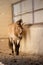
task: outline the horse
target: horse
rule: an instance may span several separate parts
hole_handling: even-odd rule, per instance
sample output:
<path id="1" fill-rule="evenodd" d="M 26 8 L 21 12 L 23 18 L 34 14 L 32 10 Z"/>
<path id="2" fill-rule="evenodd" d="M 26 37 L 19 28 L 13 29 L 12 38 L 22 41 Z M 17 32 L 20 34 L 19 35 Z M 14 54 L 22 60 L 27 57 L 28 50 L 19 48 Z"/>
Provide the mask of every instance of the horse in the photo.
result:
<path id="1" fill-rule="evenodd" d="M 20 42 L 22 38 L 23 34 L 23 29 L 22 24 L 22 20 L 21 19 L 16 22 L 12 23 L 8 26 L 9 28 L 9 46 L 12 51 L 12 54 L 14 54 L 14 45 L 15 47 L 15 51 L 16 55 L 19 55 L 19 52 Z"/>

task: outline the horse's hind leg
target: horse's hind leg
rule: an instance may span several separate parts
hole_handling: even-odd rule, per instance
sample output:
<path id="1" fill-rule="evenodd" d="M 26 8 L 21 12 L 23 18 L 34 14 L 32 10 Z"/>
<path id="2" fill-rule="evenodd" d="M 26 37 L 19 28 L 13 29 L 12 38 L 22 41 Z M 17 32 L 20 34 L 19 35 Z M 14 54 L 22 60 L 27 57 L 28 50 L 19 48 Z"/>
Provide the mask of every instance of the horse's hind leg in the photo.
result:
<path id="1" fill-rule="evenodd" d="M 12 54 L 14 55 L 13 44 L 12 45 Z"/>

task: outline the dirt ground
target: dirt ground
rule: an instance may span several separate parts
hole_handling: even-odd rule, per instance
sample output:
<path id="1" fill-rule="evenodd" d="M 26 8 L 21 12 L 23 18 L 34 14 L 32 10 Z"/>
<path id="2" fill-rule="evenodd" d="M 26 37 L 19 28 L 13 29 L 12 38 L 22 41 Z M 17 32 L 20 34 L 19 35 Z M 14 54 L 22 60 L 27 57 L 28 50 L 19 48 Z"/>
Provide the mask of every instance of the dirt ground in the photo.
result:
<path id="1" fill-rule="evenodd" d="M 20 53 L 20 55 L 18 56 L 14 55 L 14 57 L 11 53 L 11 49 L 10 51 L 8 44 L 8 39 L 4 39 L 0 40 L 0 65 L 43 65 L 43 56 L 35 55 L 36 54 L 30 55 L 32 54 L 26 54 Z"/>
<path id="2" fill-rule="evenodd" d="M 14 55 L 14 56 L 10 54 L 0 52 L 0 65 L 39 65 L 43 65 L 43 56 L 35 55 L 36 54 L 32 55 L 27 55 L 23 54 L 18 56 Z M 2 63 L 3 64 L 1 64 L 1 63 Z"/>

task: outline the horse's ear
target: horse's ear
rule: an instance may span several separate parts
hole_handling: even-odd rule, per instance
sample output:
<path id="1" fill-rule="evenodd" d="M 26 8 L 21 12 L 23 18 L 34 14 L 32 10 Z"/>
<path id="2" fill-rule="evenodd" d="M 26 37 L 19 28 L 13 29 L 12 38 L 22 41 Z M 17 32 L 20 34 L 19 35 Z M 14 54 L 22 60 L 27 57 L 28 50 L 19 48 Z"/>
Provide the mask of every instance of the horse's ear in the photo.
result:
<path id="1" fill-rule="evenodd" d="M 21 26 L 23 22 L 21 18 L 20 20 L 16 21 L 16 22 L 18 25 L 21 24 Z"/>

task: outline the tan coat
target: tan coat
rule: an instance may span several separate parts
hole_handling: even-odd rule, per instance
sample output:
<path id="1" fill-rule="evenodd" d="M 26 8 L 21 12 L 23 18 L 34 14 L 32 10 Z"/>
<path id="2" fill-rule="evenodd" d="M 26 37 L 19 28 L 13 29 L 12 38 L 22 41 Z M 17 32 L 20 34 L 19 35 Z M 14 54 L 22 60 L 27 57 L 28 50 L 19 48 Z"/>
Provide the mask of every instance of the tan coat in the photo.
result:
<path id="1" fill-rule="evenodd" d="M 19 34 L 23 31 L 22 30 L 17 23 L 13 23 L 9 25 L 9 26 L 8 32 L 9 38 L 13 38 L 13 40 L 17 40 L 19 38 L 17 37 L 21 35 Z"/>

